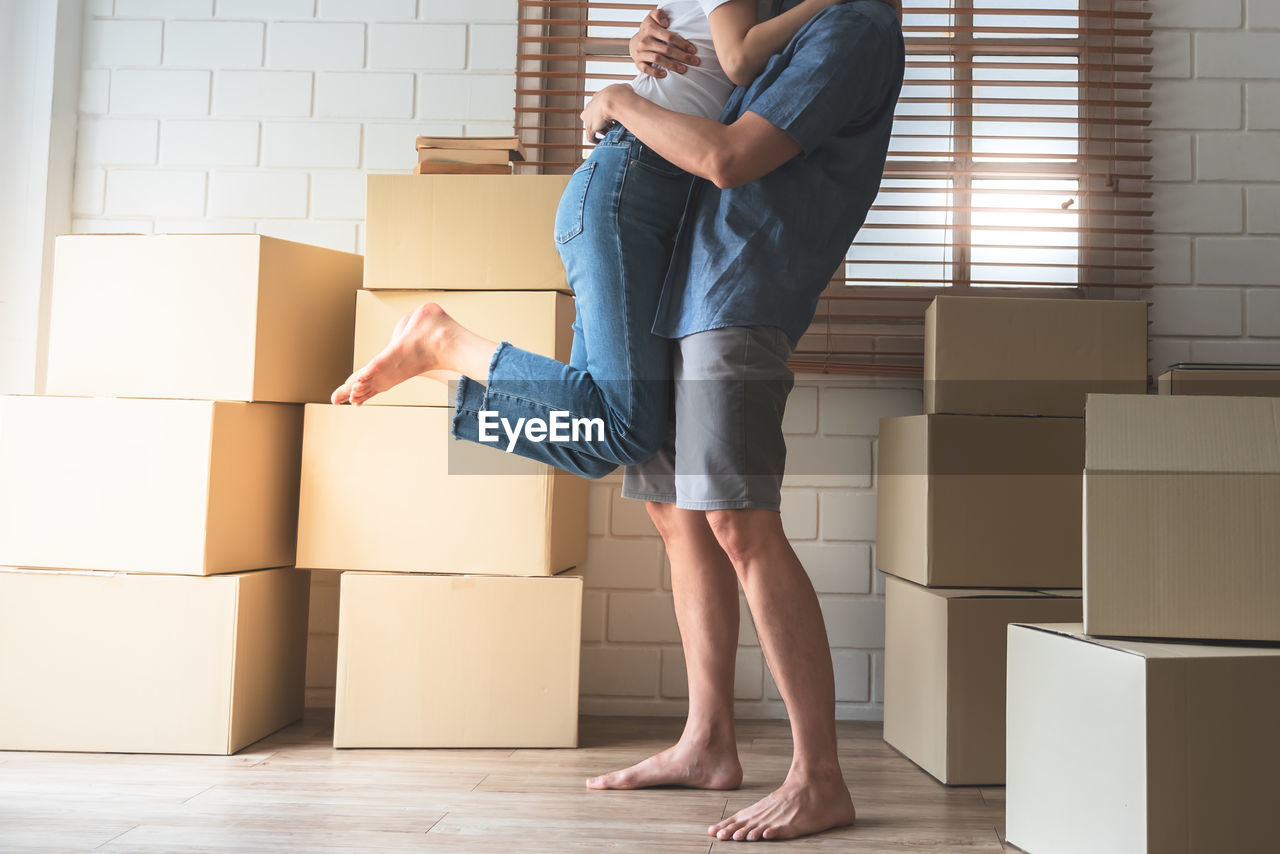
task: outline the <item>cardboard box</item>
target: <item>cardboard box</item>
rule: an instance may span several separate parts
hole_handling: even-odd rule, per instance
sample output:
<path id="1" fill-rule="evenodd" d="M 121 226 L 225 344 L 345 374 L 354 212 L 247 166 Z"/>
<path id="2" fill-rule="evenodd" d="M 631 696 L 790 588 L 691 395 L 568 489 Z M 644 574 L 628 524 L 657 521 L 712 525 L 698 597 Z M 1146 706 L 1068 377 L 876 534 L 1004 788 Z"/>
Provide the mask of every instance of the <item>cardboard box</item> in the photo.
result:
<path id="1" fill-rule="evenodd" d="M 255 235 L 75 235 L 56 238 L 47 389 L 49 394 L 290 402 L 324 401 L 349 373 L 355 294 L 362 278 L 361 256 Z"/>
<path id="2" fill-rule="evenodd" d="M 1269 397 L 1280 397 L 1280 369 L 1179 369 L 1175 368 L 1160 375 L 1157 381 L 1158 392 L 1162 395 L 1260 396 Z"/>
<path id="3" fill-rule="evenodd" d="M 455 175 L 507 175 L 514 174 L 514 167 L 509 163 L 503 164 L 461 163 L 424 159 L 413 167 L 410 174 L 419 175 L 444 174 Z"/>
<path id="4" fill-rule="evenodd" d="M 1280 728 L 1276 728 L 1276 709 L 1280 702 L 1280 649 L 1100 640 L 1083 635 L 1080 624 L 1009 626 L 1006 821 L 1008 841 L 1033 854 L 1216 854 L 1228 851 L 1275 850 L 1276 767 L 1280 764 Z"/>
<path id="5" fill-rule="evenodd" d="M 882 419 L 878 443 L 877 569 L 927 586 L 1050 588 L 1079 588 L 1081 576 L 1081 473 L 1084 461 L 1084 424 L 1082 419 L 924 415 Z"/>
<path id="6" fill-rule="evenodd" d="M 569 176 L 537 175 L 368 175 L 367 194 L 365 287 L 371 289 L 439 290 L 569 290 L 553 236 L 556 210 Z"/>
<path id="7" fill-rule="evenodd" d="M 472 136 L 456 137 L 423 135 L 416 138 L 415 147 L 421 159 L 432 158 L 454 162 L 499 163 L 524 160 L 526 152 L 522 141 L 516 136 Z"/>
<path id="8" fill-rule="evenodd" d="M 1266 641 L 1280 641 L 1280 399 L 1191 396 L 1089 396 L 1085 486 L 1085 628 L 1092 635 Z"/>
<path id="9" fill-rule="evenodd" d="M 927 309 L 925 318 L 924 405 L 926 413 L 1005 415 L 1082 416 L 1087 392 L 1143 393 L 1147 384 L 1147 335 L 1146 302 L 1139 301 L 939 296 Z"/>
<path id="10" fill-rule="evenodd" d="M 571 353 L 575 302 L 569 295 L 551 292 L 370 291 L 364 290 L 357 295 L 355 344 L 353 366 L 357 370 L 386 347 L 399 320 L 424 302 L 437 302 L 457 321 L 477 334 L 495 340 L 505 340 L 517 347 L 567 363 Z M 390 390 L 374 397 L 369 404 L 448 406 L 452 404 L 447 386 L 426 377 L 414 377 Z"/>
<path id="11" fill-rule="evenodd" d="M 1079 621 L 1082 608 L 1080 591 L 1032 591 L 981 589 L 932 589 L 891 577 L 886 580 L 886 624 L 884 718 L 884 740 L 940 781 L 950 785 L 1000 785 L 1005 781 L 1005 705 L 1006 631 L 1008 623 L 1028 621 Z"/>
<path id="12" fill-rule="evenodd" d="M 363 407 L 312 405 L 306 407 L 298 541 L 298 565 L 303 568 L 403 572 L 460 572 L 483 575 L 551 575 L 581 563 L 586 551 L 586 481 L 549 466 L 449 436 L 452 409 L 425 407 Z"/>
<path id="13" fill-rule="evenodd" d="M 334 747 L 576 747 L 581 619 L 582 578 L 537 578 L 368 574 L 350 572 L 342 574 Z"/>
<path id="14" fill-rule="evenodd" d="M 9 396 L 0 402 L 0 565 L 192 575 L 210 575 L 294 564 L 303 407 L 266 403 Z"/>
<path id="15" fill-rule="evenodd" d="M 231 754 L 302 717 L 303 709 L 309 574 L 285 568 L 204 578 L 83 572 L 0 570 L 0 749 L 142 753 Z"/>

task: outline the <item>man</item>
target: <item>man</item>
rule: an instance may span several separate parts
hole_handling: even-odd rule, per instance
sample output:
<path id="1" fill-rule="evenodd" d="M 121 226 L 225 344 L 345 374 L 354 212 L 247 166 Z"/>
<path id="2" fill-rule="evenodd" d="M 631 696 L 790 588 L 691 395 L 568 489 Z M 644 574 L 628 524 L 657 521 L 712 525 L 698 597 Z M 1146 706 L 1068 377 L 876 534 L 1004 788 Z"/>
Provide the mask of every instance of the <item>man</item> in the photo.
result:
<path id="1" fill-rule="evenodd" d="M 793 377 L 785 362 L 814 315 L 819 296 L 839 265 L 878 192 L 903 75 L 904 51 L 897 9 L 882 0 L 856 0 L 816 16 L 749 87 L 736 90 L 719 122 L 667 111 L 620 85 L 597 94 L 582 115 L 589 134 L 618 121 L 664 158 L 701 178 L 689 202 L 652 331 L 675 340 L 675 434 L 659 455 L 626 471 L 623 495 L 645 501 L 670 557 L 674 599 L 689 675 L 689 716 L 678 744 L 638 765 L 588 780 L 592 788 L 621 789 L 666 785 L 726 789 L 741 783 L 733 720 L 733 681 L 738 632 L 738 583 L 745 590 L 764 652 L 791 720 L 795 753 L 787 778 L 774 793 L 708 829 L 717 839 L 786 839 L 851 824 L 856 813 L 837 758 L 832 661 L 816 593 L 783 531 L 778 509 L 786 449 L 780 424 Z M 658 11 L 632 40 L 632 56 L 647 73 L 664 74 L 696 61 L 690 44 L 668 31 Z"/>
<path id="2" fill-rule="evenodd" d="M 903 74 L 904 50 L 897 10 L 886 0 L 856 0 L 826 9 L 809 21 L 749 87 L 736 89 L 719 121 L 668 111 L 637 95 L 630 86 L 610 86 L 594 98 L 582 115 L 589 135 L 618 121 L 663 159 L 697 176 L 661 295 L 652 332 L 674 340 L 674 430 L 660 453 L 625 472 L 624 496 L 645 501 L 670 557 L 675 605 L 689 676 L 689 717 L 679 743 L 638 765 L 588 780 L 592 788 L 617 789 L 664 785 L 727 789 L 742 783 L 733 722 L 733 681 L 738 632 L 738 583 L 744 588 L 768 663 L 791 719 L 795 754 L 787 778 L 773 794 L 709 828 L 721 840 L 786 839 L 851 824 L 856 814 L 837 758 L 832 661 L 816 593 L 783 532 L 778 506 L 786 449 L 780 425 L 793 378 L 785 362 L 815 314 L 816 305 L 878 193 Z M 473 378 L 488 376 L 496 346 L 445 317 L 438 305 L 426 304 L 400 323 L 387 350 L 353 378 L 368 396 L 441 364 Z M 634 59 L 652 74 L 664 74 L 696 61 L 689 44 L 650 18 L 632 43 Z M 350 398 L 350 381 L 334 394 L 334 403 Z"/>

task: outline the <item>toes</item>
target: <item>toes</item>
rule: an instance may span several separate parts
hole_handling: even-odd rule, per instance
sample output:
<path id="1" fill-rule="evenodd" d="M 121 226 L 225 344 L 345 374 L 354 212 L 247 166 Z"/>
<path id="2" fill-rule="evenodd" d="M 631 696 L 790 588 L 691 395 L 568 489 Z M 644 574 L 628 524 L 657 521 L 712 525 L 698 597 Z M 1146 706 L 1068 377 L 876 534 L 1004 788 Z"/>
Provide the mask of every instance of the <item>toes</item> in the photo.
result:
<path id="1" fill-rule="evenodd" d="M 710 826 L 708 831 L 710 835 L 716 836 L 722 830 L 732 825 L 736 822 L 736 815 L 724 819 Z"/>
<path id="2" fill-rule="evenodd" d="M 352 374 L 333 392 L 330 399 L 332 404 L 336 405 L 344 403 L 350 402 L 355 381 L 355 374 Z"/>
<path id="3" fill-rule="evenodd" d="M 723 825 L 715 835 L 718 838 L 722 840 L 733 838 L 738 829 L 742 827 L 744 823 L 739 821 L 731 821 Z"/>

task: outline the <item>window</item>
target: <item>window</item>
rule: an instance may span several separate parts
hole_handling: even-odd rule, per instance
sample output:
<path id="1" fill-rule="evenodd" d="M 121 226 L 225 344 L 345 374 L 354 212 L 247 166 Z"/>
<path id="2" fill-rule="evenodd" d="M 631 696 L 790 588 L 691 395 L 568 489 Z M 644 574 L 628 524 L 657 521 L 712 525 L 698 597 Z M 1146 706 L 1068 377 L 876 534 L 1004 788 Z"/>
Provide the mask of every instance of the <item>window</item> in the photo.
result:
<path id="1" fill-rule="evenodd" d="M 906 76 L 880 195 L 840 270 L 836 270 L 813 325 L 798 349 L 794 363 L 800 369 L 887 375 L 918 375 L 922 362 L 924 309 L 937 293 L 1032 296 L 1109 296 L 1118 288 L 1143 287 L 1150 246 L 1147 132 L 1149 33 L 1146 0 L 905 0 Z M 633 77 L 626 42 L 652 3 L 531 0 L 520 4 L 517 126 L 531 154 L 529 169 L 568 171 L 585 157 L 577 116 L 586 97 L 606 85 Z"/>

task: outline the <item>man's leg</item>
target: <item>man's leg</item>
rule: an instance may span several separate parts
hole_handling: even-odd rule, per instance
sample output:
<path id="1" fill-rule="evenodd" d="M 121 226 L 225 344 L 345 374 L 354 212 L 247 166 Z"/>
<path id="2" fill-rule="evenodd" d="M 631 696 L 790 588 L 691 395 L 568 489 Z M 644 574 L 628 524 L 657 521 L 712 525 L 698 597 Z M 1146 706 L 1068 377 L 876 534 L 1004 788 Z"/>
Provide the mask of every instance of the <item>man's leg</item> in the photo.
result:
<path id="1" fill-rule="evenodd" d="M 664 541 L 671 566 L 673 597 L 688 672 L 689 710 L 684 732 L 676 745 L 631 767 L 589 779 L 587 786 L 600 789 L 631 789 L 651 786 L 670 785 L 714 789 L 731 789 L 741 785 L 742 771 L 737 755 L 733 715 L 734 676 L 739 624 L 738 584 L 734 571 L 701 512 L 680 509 L 672 504 L 649 501 L 646 507 Z"/>
<path id="2" fill-rule="evenodd" d="M 791 770 L 781 788 L 761 801 L 708 830 L 721 839 L 782 839 L 814 833 L 853 822 L 855 812 L 836 757 L 834 682 L 830 652 L 815 591 L 783 532 L 779 510 L 787 452 L 781 423 L 794 378 L 786 363 L 795 345 L 781 330 L 768 327 L 727 327 L 682 337 L 676 352 L 675 478 L 681 506 L 703 511 L 718 544 L 726 554 L 747 596 L 767 660 L 791 717 L 795 751 Z"/>
<path id="3" fill-rule="evenodd" d="M 834 682 L 832 662 L 821 610 L 812 584 L 783 532 L 780 515 L 772 510 L 746 509 L 709 511 L 706 516 L 720 546 L 725 550 L 744 588 L 770 669 L 788 710 L 795 749 L 789 774 L 781 787 L 761 801 L 712 826 L 709 832 L 721 839 L 750 840 L 791 838 L 853 823 L 856 813 L 837 758 Z"/>

